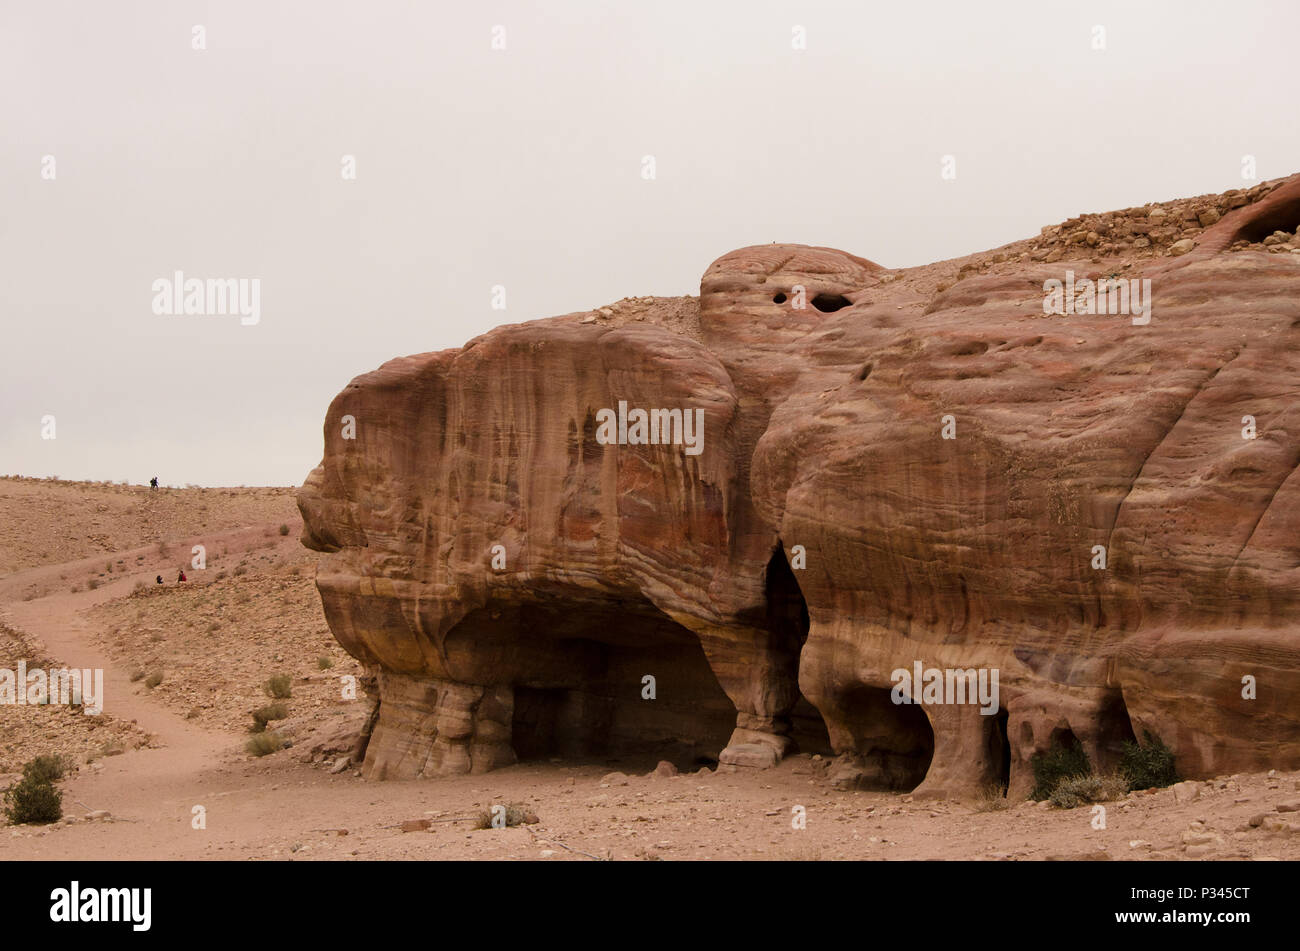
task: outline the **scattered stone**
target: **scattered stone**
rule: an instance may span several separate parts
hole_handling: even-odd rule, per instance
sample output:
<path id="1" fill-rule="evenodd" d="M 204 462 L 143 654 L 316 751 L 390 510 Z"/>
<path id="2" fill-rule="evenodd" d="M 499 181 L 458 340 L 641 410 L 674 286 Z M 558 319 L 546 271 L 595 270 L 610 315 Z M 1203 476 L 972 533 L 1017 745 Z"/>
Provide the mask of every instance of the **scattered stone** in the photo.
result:
<path id="1" fill-rule="evenodd" d="M 613 786 L 626 786 L 629 782 L 629 777 L 625 774 L 618 771 L 614 771 L 603 776 L 600 781 L 600 787 Z"/>
<path id="2" fill-rule="evenodd" d="M 1195 246 L 1193 241 L 1189 238 L 1183 238 L 1173 244 L 1170 248 L 1170 253 L 1174 256 L 1179 256 L 1192 250 Z"/>
<path id="3" fill-rule="evenodd" d="M 1300 812 L 1300 800 L 1292 800 L 1277 804 L 1276 811 L 1282 813 Z"/>
<path id="4" fill-rule="evenodd" d="M 668 761 L 660 761 L 650 775 L 665 778 L 670 778 L 679 775 L 678 768 Z"/>
<path id="5" fill-rule="evenodd" d="M 426 831 L 431 827 L 431 820 L 427 819 L 412 819 L 401 822 L 400 828 L 403 833 Z"/>
<path id="6" fill-rule="evenodd" d="M 1201 784 L 1190 781 L 1185 781 L 1175 784 L 1171 787 L 1176 801 L 1180 803 L 1192 801 L 1200 797 L 1201 792 Z"/>
<path id="7" fill-rule="evenodd" d="M 725 765 L 763 769 L 770 768 L 776 765 L 779 759 L 776 748 L 765 744 L 738 744 L 726 747 L 719 755 L 719 763 Z"/>

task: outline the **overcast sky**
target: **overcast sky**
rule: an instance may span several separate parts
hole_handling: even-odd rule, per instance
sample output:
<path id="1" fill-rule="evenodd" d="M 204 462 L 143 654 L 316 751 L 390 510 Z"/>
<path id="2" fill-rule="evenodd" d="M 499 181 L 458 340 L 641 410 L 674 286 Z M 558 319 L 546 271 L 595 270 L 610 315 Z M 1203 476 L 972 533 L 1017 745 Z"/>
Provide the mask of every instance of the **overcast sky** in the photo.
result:
<path id="1" fill-rule="evenodd" d="M 997 247 L 1073 215 L 1241 187 L 1243 155 L 1255 156 L 1258 181 L 1299 171 L 1300 3 L 1155 2 L 891 3 L 554 0 L 546 3 L 246 2 L 0 0 L 0 473 L 208 485 L 298 484 L 320 459 L 325 408 L 350 379 L 396 355 L 454 347 L 496 325 L 591 308 L 630 295 L 694 295 L 707 264 L 732 248 L 775 241 L 831 245 L 897 268 Z M 153 282 L 180 270 L 188 277 L 260 280 L 260 318 L 155 315 Z M 492 309 L 492 286 L 505 286 L 507 310 Z M 955 157 L 956 179 L 940 177 L 943 156 Z M 44 416 L 55 416 L 55 439 L 42 439 Z M 504 27 L 505 49 L 492 49 L 495 26 Z M 355 180 L 342 176 L 346 156 L 355 156 Z M 643 157 L 654 156 L 654 179 L 643 178 Z"/>

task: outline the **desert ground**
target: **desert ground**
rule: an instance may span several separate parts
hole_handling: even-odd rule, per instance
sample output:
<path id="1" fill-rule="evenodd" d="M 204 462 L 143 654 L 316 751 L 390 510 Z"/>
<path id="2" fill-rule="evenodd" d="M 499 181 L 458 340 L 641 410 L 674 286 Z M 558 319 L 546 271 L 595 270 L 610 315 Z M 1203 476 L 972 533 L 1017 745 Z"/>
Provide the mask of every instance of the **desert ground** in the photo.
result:
<path id="1" fill-rule="evenodd" d="M 1033 802 L 914 800 L 910 795 L 838 790 L 829 783 L 829 759 L 797 754 L 768 771 L 663 763 L 651 759 L 525 763 L 481 775 L 401 782 L 366 782 L 345 755 L 367 714 L 365 699 L 344 700 L 344 678 L 362 671 L 330 635 L 314 585 L 315 555 L 299 545 L 300 522 L 292 488 L 163 488 L 11 477 L 0 479 L 0 666 L 103 668 L 105 681 L 104 712 L 93 717 L 72 706 L 0 705 L 0 789 L 16 781 L 23 763 L 40 754 L 61 754 L 76 766 L 63 781 L 63 822 L 0 828 L 0 859 L 523 859 L 544 861 L 728 859 L 1255 860 L 1300 859 L 1300 770 L 1217 777 L 1175 790 L 1139 791 L 1107 804 L 1103 829 L 1091 807 L 1064 810 Z M 263 685 L 276 674 L 291 678 L 284 716 L 267 727 L 291 745 L 259 758 L 246 751 L 254 710 L 272 703 Z M 495 806 L 513 804 L 530 820 L 505 828 L 478 828 L 480 815 Z M 206 550 L 206 569 L 190 567 L 197 544 Z"/>

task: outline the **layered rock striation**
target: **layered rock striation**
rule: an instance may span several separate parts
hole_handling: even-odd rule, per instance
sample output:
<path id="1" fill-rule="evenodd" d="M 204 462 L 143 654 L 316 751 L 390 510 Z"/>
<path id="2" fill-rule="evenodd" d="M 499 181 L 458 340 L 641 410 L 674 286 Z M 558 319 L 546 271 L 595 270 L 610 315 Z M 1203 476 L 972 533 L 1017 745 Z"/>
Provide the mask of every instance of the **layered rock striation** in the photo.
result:
<path id="1" fill-rule="evenodd" d="M 525 758 L 638 754 L 761 768 L 798 749 L 838 754 L 841 782 L 941 795 L 968 795 L 993 782 L 1028 791 L 1033 753 L 1076 739 L 1099 768 L 1114 767 L 1124 742 L 1149 731 L 1170 745 L 1185 776 L 1300 764 L 1300 175 L 1248 191 L 1070 220 L 1036 238 L 962 260 L 897 271 L 831 248 L 773 245 L 736 250 L 708 266 L 697 299 L 633 298 L 596 311 L 501 327 L 457 349 L 396 359 L 348 384 L 327 411 L 324 458 L 299 491 L 306 545 L 322 553 L 317 582 L 331 631 L 371 671 L 375 716 L 364 759 L 368 777 L 397 778 L 483 771 Z M 914 689 L 916 703 L 899 703 L 897 670 L 980 671 L 997 679 L 995 704 Z M 1072 296 L 1067 314 L 1043 313 L 1053 280 Z"/>

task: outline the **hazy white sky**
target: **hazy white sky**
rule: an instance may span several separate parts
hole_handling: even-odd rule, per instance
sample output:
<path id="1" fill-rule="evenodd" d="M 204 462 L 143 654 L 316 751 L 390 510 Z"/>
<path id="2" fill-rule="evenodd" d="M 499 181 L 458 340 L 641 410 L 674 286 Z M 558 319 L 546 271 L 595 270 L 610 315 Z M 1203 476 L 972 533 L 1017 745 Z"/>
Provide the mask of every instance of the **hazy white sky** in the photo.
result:
<path id="1" fill-rule="evenodd" d="M 0 473 L 208 485 L 297 484 L 320 459 L 325 408 L 348 380 L 395 355 L 454 347 L 495 325 L 596 307 L 627 295 L 698 293 L 698 278 L 712 260 L 735 247 L 778 241 L 836 246 L 889 266 L 917 265 L 999 245 L 1076 214 L 1241 187 L 1242 156 L 1255 156 L 1259 181 L 1300 170 L 1296 96 L 1300 2 L 937 3 L 553 0 L 547 3 L 321 2 L 149 2 L 0 0 Z M 152 282 L 179 269 L 189 277 L 260 279 L 261 320 L 154 314 Z M 940 179 L 942 156 L 956 157 L 956 180 Z M 491 309 L 495 284 L 506 286 L 506 311 Z M 342 156 L 355 155 L 356 180 L 342 178 Z M 43 416 L 56 417 L 56 439 L 42 439 Z M 207 49 L 193 50 L 193 26 L 203 25 Z M 654 155 L 656 178 L 642 178 L 644 155 Z M 505 27 L 505 50 L 490 48 L 496 26 Z M 1094 26 L 1105 27 L 1105 50 L 1093 50 Z M 792 49 L 795 26 L 804 28 L 807 49 Z M 55 179 L 42 178 L 44 156 L 54 156 Z"/>

